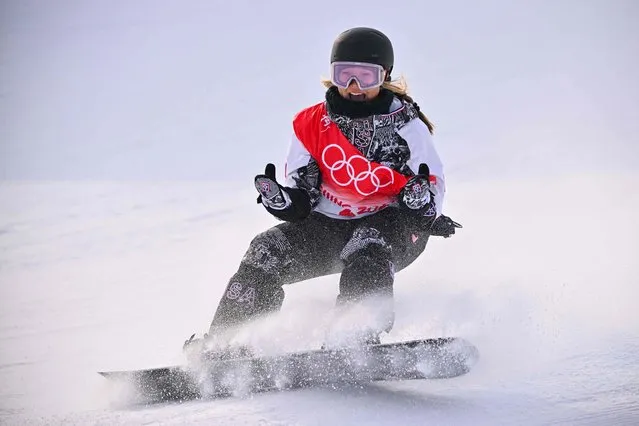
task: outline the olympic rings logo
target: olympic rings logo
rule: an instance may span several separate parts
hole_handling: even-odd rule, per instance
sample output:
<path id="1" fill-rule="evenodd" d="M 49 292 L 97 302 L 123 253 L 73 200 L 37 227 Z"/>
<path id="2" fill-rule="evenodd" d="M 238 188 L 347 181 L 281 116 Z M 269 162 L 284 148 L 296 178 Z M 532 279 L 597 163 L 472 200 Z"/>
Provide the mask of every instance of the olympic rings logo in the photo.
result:
<path id="1" fill-rule="evenodd" d="M 330 144 L 323 149 L 322 156 L 322 161 L 325 167 L 329 170 L 333 181 L 338 185 L 344 187 L 352 185 L 357 192 L 363 196 L 369 196 L 394 183 L 394 175 L 392 170 L 385 166 L 380 165 L 373 168 L 371 162 L 361 155 L 354 155 L 348 158 L 343 148 L 336 144 Z"/>

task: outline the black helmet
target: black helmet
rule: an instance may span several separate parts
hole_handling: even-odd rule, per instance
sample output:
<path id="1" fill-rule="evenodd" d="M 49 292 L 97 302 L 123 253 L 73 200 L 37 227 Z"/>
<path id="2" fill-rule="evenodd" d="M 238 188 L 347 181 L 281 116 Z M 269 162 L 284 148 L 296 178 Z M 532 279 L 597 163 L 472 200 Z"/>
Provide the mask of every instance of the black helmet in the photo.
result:
<path id="1" fill-rule="evenodd" d="M 349 61 L 371 63 L 380 65 L 387 71 L 389 76 L 394 64 L 394 55 L 392 43 L 387 36 L 378 30 L 372 28 L 362 27 L 357 27 L 345 31 L 338 36 L 333 45 L 331 55 L 331 63 L 338 61 Z"/>

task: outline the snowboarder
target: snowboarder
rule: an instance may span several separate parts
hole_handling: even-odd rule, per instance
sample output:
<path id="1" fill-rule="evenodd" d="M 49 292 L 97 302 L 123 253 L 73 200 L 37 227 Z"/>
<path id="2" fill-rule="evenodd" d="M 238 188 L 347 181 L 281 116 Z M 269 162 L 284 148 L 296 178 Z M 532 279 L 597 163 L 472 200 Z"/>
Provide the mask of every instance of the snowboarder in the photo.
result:
<path id="1" fill-rule="evenodd" d="M 293 119 L 293 134 L 285 166 L 285 183 L 277 182 L 275 165 L 267 163 L 264 173 L 254 177 L 259 201 L 267 211 L 283 222 L 258 235 L 252 240 L 235 274 L 231 277 L 220 301 L 205 339 L 212 339 L 258 316 L 279 310 L 284 300 L 283 285 L 330 274 L 340 273 L 337 306 L 351 306 L 371 298 L 387 301 L 378 305 L 379 319 L 360 338 L 363 343 L 378 343 L 381 333 L 390 331 L 394 321 L 393 296 L 394 274 L 410 265 L 424 250 L 430 236 L 450 237 L 460 225 L 442 213 L 445 185 L 443 167 L 432 140 L 433 126 L 407 92 L 404 79 L 391 79 L 394 63 L 393 45 L 387 36 L 374 28 L 356 27 L 341 33 L 334 42 L 330 59 L 330 79 L 322 82 L 327 89 L 324 100 L 299 112 Z M 202 339 L 192 337 L 185 344 L 185 348 Z"/>

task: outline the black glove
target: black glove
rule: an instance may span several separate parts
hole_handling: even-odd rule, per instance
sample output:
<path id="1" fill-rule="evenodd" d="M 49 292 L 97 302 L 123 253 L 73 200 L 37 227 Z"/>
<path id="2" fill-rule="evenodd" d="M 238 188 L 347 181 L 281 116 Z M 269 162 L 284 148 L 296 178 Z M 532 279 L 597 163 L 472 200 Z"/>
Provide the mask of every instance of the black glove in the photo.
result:
<path id="1" fill-rule="evenodd" d="M 430 189 L 429 172 L 429 168 L 425 163 L 420 164 L 418 174 L 411 177 L 399 193 L 398 200 L 401 208 L 416 216 L 431 220 L 435 218 L 436 214 L 434 195 Z"/>
<path id="2" fill-rule="evenodd" d="M 462 225 L 456 222 L 450 218 L 444 215 L 440 215 L 433 221 L 430 227 L 429 234 L 436 236 L 441 236 L 447 238 L 454 234 L 456 228 L 462 228 Z"/>
<path id="3" fill-rule="evenodd" d="M 264 174 L 256 176 L 254 182 L 256 190 L 261 194 L 257 198 L 257 203 L 263 204 L 267 211 L 276 217 L 282 220 L 292 222 L 298 221 L 308 217 L 311 211 L 311 203 L 309 195 L 304 191 L 297 188 L 282 187 L 276 180 L 276 170 L 274 165 L 270 163 L 266 165 Z"/>

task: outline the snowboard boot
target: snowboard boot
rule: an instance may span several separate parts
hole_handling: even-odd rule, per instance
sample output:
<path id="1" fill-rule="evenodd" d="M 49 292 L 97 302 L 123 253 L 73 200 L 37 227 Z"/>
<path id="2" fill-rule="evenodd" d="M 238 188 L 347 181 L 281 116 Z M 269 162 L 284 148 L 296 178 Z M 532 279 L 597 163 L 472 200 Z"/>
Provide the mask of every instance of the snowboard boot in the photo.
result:
<path id="1" fill-rule="evenodd" d="M 197 338 L 195 333 L 183 344 L 183 351 L 187 359 L 190 364 L 197 363 L 204 361 L 220 361 L 238 358 L 254 357 L 254 352 L 248 345 L 236 344 L 232 342 L 232 333 L 228 332 L 221 332 L 213 334 L 209 333 Z"/>
<path id="2" fill-rule="evenodd" d="M 229 345 L 223 349 L 218 348 L 206 351 L 202 354 L 203 358 L 209 361 L 222 361 L 243 358 L 251 358 L 255 356 L 254 352 L 249 346 L 245 345 Z"/>

